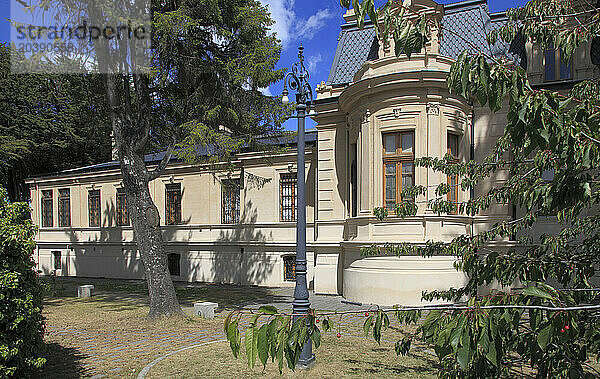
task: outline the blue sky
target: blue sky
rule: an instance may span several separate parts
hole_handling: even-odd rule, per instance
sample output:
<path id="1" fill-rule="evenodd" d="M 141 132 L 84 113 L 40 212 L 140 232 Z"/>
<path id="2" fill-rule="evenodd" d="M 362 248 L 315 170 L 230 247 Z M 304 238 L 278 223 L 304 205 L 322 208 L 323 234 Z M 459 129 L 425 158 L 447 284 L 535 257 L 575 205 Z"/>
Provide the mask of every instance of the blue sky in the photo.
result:
<path id="1" fill-rule="evenodd" d="M 263 4 L 267 5 L 276 23 L 272 28 L 283 42 L 283 51 L 278 67 L 288 67 L 297 60 L 297 47 L 302 42 L 305 48 L 306 65 L 311 74 L 310 81 L 313 88 L 319 83 L 327 80 L 329 70 L 332 63 L 344 11 L 339 4 L 339 0 L 258 0 Z M 9 25 L 7 20 L 10 14 L 9 4 L 15 1 L 0 0 L 0 41 L 7 41 L 9 37 Z M 487 0 L 491 12 L 503 11 L 511 7 L 525 4 L 527 0 Z M 266 90 L 269 94 L 277 95 L 281 93 L 283 83 L 276 83 Z M 291 120 L 286 123 L 286 128 L 295 129 L 295 120 Z M 455 0 L 438 0 L 439 3 L 446 4 L 458 2 Z M 306 127 L 311 127 L 315 124 L 308 119 Z M 376 0 L 376 5 L 382 4 L 384 0 Z"/>

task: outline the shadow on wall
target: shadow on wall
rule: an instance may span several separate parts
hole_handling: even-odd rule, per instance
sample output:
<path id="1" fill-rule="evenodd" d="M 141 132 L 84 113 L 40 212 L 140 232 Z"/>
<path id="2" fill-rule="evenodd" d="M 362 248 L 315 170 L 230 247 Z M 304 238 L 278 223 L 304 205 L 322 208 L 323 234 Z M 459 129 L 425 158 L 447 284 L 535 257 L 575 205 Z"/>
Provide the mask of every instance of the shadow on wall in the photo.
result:
<path id="1" fill-rule="evenodd" d="M 243 205 L 239 223 L 221 227 L 217 239 L 200 251 L 191 251 L 190 243 L 196 230 L 167 226 L 162 227 L 166 253 L 180 253 L 180 276 L 173 276 L 174 280 L 245 284 L 279 284 L 282 280 L 280 272 L 282 265 L 281 254 L 294 254 L 294 249 L 289 247 L 275 250 L 266 247 L 266 242 L 273 239 L 272 231 L 257 228 L 258 210 L 250 199 Z M 133 237 L 132 226 L 116 226 L 116 211 L 114 203 L 106 202 L 103 207 L 102 228 L 92 229 L 92 233 L 80 232 L 77 228 L 65 230 L 69 240 L 69 248 L 65 250 L 57 245 L 57 250 L 62 250 L 63 258 L 63 275 L 96 278 L 141 279 L 145 277 L 144 266 Z M 181 221 L 184 225 L 190 222 L 189 218 Z"/>
<path id="2" fill-rule="evenodd" d="M 279 255 L 275 252 L 271 253 L 266 250 L 265 242 L 273 237 L 270 234 L 266 235 L 255 227 L 258 213 L 251 200 L 244 205 L 239 224 L 232 225 L 230 229 L 222 230 L 216 240 L 210 273 L 215 282 L 245 284 L 265 283 L 279 265 Z"/>
<path id="3" fill-rule="evenodd" d="M 74 229 L 67 229 L 70 245 L 65 254 L 66 258 L 66 264 L 63 270 L 63 276 L 95 277 L 102 278 L 107 277 L 125 279 L 139 279 L 144 278 L 144 268 L 142 259 L 134 240 L 132 226 L 116 226 L 116 214 L 115 203 L 106 201 L 103 208 L 102 225 L 98 232 L 87 238 L 78 236 Z M 162 228 L 165 243 L 175 238 L 175 228 Z M 182 224 L 189 223 L 190 219 L 182 220 Z"/>

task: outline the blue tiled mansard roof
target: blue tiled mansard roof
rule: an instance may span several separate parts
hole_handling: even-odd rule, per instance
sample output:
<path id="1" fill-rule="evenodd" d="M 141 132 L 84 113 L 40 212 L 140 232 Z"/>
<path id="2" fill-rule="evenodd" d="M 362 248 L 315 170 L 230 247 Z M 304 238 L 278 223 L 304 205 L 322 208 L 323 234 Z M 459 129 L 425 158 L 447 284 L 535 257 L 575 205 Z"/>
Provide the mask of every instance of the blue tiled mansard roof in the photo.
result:
<path id="1" fill-rule="evenodd" d="M 487 0 L 468 0 L 451 4 L 444 5 L 444 16 L 442 20 L 442 35 L 440 41 L 440 54 L 456 59 L 462 51 L 467 50 L 472 52 L 481 51 L 493 56 L 502 56 L 512 59 L 518 64 L 525 64 L 524 41 L 516 41 L 512 44 L 497 42 L 493 47 L 488 44 L 486 36 L 488 32 L 503 25 L 507 20 L 504 13 L 490 14 L 487 4 Z M 375 30 L 373 24 L 367 23 L 363 29 L 358 29 L 355 23 L 348 23 L 343 25 L 338 40 L 338 45 L 327 83 L 334 86 L 342 86 L 352 82 L 354 75 L 366 61 L 377 58 L 378 46 Z"/>

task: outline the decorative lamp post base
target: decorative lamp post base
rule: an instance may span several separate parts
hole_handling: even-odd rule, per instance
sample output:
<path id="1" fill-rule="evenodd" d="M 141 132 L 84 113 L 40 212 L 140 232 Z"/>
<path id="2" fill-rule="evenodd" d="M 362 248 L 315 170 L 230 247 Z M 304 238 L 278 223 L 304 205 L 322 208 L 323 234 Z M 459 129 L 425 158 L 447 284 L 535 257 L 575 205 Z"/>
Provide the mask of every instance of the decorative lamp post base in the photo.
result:
<path id="1" fill-rule="evenodd" d="M 315 365 L 316 359 L 314 354 L 311 354 L 310 358 L 306 360 L 302 359 L 302 358 L 298 360 L 298 363 L 297 363 L 295 368 L 298 370 L 309 370 Z M 311 343 L 310 341 L 307 343 Z"/>

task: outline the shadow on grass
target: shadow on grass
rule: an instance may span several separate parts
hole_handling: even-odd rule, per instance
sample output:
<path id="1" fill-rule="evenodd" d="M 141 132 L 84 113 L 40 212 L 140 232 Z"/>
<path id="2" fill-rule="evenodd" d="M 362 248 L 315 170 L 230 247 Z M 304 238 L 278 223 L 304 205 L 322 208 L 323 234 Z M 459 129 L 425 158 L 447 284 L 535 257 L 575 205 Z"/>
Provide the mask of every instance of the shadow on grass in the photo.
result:
<path id="1" fill-rule="evenodd" d="M 38 377 L 43 378 L 78 378 L 86 376 L 86 371 L 81 364 L 81 360 L 86 357 L 76 349 L 63 347 L 57 343 L 48 343 L 46 346 L 46 352 L 45 357 L 47 361 L 40 371 Z"/>
<path id="2" fill-rule="evenodd" d="M 53 287 L 45 293 L 45 302 L 50 305 L 65 300 L 77 300 L 77 286 L 85 284 L 93 284 L 95 288 L 92 297 L 92 301 L 101 302 L 132 302 L 144 305 L 149 304 L 147 286 L 145 280 L 132 280 L 56 277 L 51 284 L 46 278 L 48 288 Z M 175 282 L 175 287 L 178 300 L 183 307 L 191 307 L 195 302 L 208 301 L 219 303 L 219 310 L 243 307 L 250 304 L 262 304 L 282 301 L 286 298 L 273 294 L 272 288 L 244 285 L 200 283 Z"/>
<path id="3" fill-rule="evenodd" d="M 391 365 L 378 362 L 374 360 L 368 360 L 346 359 L 343 361 L 356 366 L 349 369 L 354 373 L 368 373 L 372 374 L 383 373 L 404 374 L 409 373 L 428 374 L 437 375 L 438 371 L 437 369 L 438 365 L 437 361 L 431 360 L 425 357 L 411 356 L 418 360 L 426 360 L 426 364 L 422 364 L 405 366 L 402 365 L 402 360 L 398 360 L 397 364 Z M 361 366 L 367 366 L 365 367 L 359 367 Z"/>

